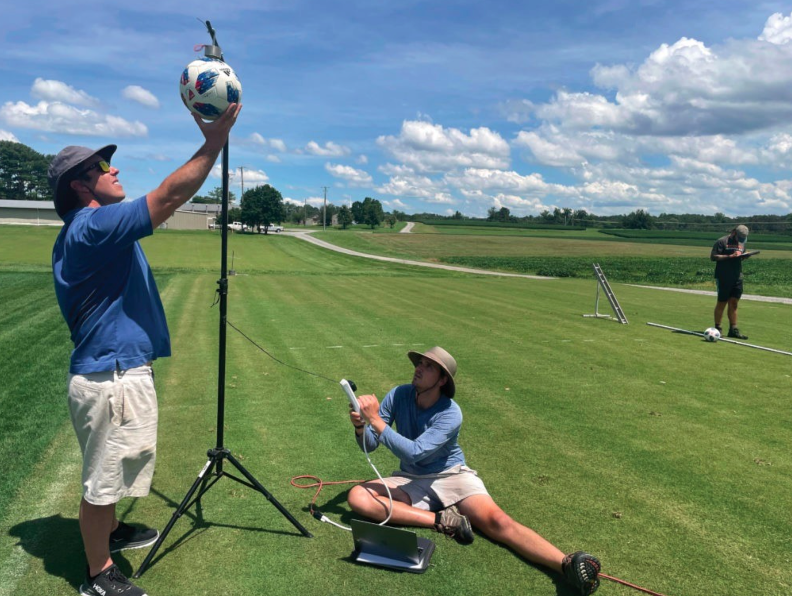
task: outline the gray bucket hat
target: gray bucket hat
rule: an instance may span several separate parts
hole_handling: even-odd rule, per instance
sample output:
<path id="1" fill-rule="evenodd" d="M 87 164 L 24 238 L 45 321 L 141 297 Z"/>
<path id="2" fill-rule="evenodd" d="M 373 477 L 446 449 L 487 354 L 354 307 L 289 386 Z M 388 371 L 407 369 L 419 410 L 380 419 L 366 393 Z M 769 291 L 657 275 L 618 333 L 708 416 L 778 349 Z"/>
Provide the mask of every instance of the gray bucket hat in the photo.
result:
<path id="1" fill-rule="evenodd" d="M 95 155 L 101 156 L 104 160 L 109 162 L 118 147 L 113 144 L 94 150 L 80 146 L 68 146 L 59 152 L 50 163 L 48 171 L 48 182 L 53 190 L 55 209 L 61 220 L 75 205 L 75 197 L 74 192 L 69 186 L 73 176 L 77 171 L 80 165 Z"/>
<path id="2" fill-rule="evenodd" d="M 741 225 L 736 226 L 735 231 L 737 237 L 740 242 L 745 242 L 749 234 L 749 230 L 747 226 L 741 224 Z"/>
<path id="3" fill-rule="evenodd" d="M 413 364 L 417 366 L 423 356 L 436 363 L 445 371 L 448 380 L 441 390 L 448 398 L 453 398 L 455 394 L 455 384 L 454 379 L 457 369 L 457 364 L 455 360 L 446 350 L 438 346 L 431 348 L 424 353 L 420 353 L 415 351 L 410 351 L 406 354 Z"/>

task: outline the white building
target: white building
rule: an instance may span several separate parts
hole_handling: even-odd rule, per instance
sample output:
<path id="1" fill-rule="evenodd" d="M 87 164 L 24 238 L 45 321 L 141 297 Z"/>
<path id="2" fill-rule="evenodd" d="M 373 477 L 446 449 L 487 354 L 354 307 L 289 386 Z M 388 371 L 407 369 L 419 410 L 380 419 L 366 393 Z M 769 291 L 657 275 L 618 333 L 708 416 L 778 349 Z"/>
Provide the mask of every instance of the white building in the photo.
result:
<path id="1" fill-rule="evenodd" d="M 37 225 L 48 225 L 61 226 L 62 222 L 56 212 L 53 201 L 7 200 L 0 200 L 0 224 Z M 172 217 L 168 219 L 162 227 L 166 229 L 185 230 L 203 230 L 212 228 L 216 217 L 221 210 L 221 205 L 211 204 L 197 204 L 187 203 L 178 209 Z"/>

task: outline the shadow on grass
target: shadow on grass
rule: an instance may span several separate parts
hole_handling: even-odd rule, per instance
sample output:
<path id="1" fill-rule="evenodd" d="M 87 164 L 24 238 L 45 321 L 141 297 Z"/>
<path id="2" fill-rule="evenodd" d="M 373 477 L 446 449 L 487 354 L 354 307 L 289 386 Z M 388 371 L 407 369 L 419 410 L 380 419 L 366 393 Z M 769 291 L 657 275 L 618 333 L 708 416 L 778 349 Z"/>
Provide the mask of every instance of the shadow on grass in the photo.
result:
<path id="1" fill-rule="evenodd" d="M 42 560 L 46 572 L 50 575 L 60 577 L 67 581 L 76 591 L 84 580 L 86 564 L 78 519 L 64 518 L 59 514 L 48 517 L 25 521 L 10 528 L 9 535 L 18 538 L 18 543 L 28 554 Z M 131 575 L 132 569 L 128 561 L 116 553 L 113 558 L 124 574 Z"/>
<path id="2" fill-rule="evenodd" d="M 486 540 L 502 549 L 512 556 L 520 560 L 537 571 L 547 576 L 552 582 L 556 590 L 556 596 L 575 596 L 581 593 L 575 589 L 558 573 L 543 566 L 537 565 L 523 558 L 504 545 L 492 540 L 476 529 L 476 534 L 479 539 Z"/>
<path id="3" fill-rule="evenodd" d="M 503 556 L 512 556 L 517 558 L 540 573 L 546 575 L 552 582 L 556 590 L 556 596 L 575 596 L 580 593 L 571 587 L 561 575 L 545 567 L 536 565 L 524 559 L 505 546 L 492 540 L 480 532 L 475 530 L 479 540 L 486 540 L 504 551 Z M 334 520 L 348 525 L 353 518 L 358 517 L 351 510 L 347 504 L 348 489 L 327 501 L 315 504 L 314 508 L 338 518 Z M 339 559 L 342 561 L 357 564 L 354 551 L 349 556 Z M 301 509 L 305 512 L 309 512 L 309 505 Z M 389 569 L 394 573 L 405 573 L 402 571 Z"/>
<path id="4" fill-rule="evenodd" d="M 232 524 L 211 522 L 204 519 L 202 506 L 200 500 L 191 500 L 188 507 L 174 523 L 165 540 L 170 540 L 174 535 L 178 535 L 175 541 L 158 551 L 156 557 L 152 559 L 146 570 L 156 565 L 159 561 L 170 553 L 181 547 L 201 534 L 211 527 L 228 528 L 256 532 L 261 532 L 289 536 L 304 537 L 295 527 L 295 531 L 274 530 L 261 527 L 244 526 Z M 174 510 L 169 522 L 173 519 L 181 503 L 177 502 L 158 490 L 151 488 L 151 494 L 158 497 Z M 179 521 L 182 517 L 189 518 L 190 525 L 186 532 L 179 534 Z M 259 493 L 262 503 L 267 506 L 268 502 L 263 494 Z M 272 510 L 276 513 L 280 513 L 274 506 Z M 259 492 L 256 489 L 250 488 L 253 493 Z M 288 524 L 288 520 L 284 517 L 284 521 Z M 211 488 L 211 484 L 207 490 Z"/>

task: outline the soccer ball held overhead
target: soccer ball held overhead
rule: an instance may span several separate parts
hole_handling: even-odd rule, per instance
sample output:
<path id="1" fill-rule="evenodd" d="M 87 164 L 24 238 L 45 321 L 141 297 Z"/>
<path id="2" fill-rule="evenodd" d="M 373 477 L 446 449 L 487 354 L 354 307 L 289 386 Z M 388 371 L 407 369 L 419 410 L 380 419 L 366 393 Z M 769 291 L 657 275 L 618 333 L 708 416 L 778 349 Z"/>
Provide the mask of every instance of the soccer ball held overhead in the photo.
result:
<path id="1" fill-rule="evenodd" d="M 205 57 L 189 63 L 181 75 L 180 84 L 180 94 L 183 102 L 191 111 L 205 120 L 215 120 L 225 111 L 230 103 L 240 103 L 242 90 L 240 82 L 232 68 L 220 60 Z"/>

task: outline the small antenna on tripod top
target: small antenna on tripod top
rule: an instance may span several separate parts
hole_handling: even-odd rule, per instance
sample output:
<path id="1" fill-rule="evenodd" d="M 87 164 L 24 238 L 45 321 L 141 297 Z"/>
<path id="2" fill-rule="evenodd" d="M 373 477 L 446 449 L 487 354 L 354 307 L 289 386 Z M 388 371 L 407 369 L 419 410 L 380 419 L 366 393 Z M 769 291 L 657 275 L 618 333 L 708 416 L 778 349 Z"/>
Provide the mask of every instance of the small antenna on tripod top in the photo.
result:
<path id="1" fill-rule="evenodd" d="M 197 19 L 205 25 L 212 41 L 212 45 L 204 45 L 204 52 L 206 57 L 217 59 L 224 61 L 222 50 L 217 41 L 215 31 L 208 20 L 204 22 L 199 19 Z"/>

